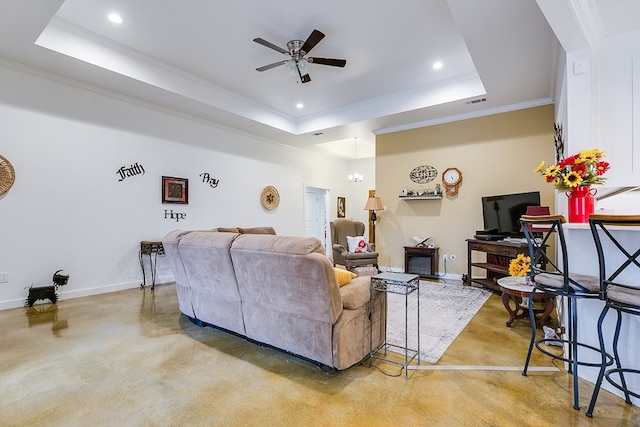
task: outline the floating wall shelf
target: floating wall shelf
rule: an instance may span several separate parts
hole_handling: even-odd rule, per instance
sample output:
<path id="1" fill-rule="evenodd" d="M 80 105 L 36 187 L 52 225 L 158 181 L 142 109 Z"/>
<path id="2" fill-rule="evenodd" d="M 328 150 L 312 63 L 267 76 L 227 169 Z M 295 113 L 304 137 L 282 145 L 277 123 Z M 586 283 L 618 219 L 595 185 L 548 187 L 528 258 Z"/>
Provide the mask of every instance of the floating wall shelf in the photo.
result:
<path id="1" fill-rule="evenodd" d="M 401 196 L 397 196 L 401 199 L 406 200 L 442 200 L 442 195 L 439 195 L 431 194 L 429 195 L 419 195 Z"/>

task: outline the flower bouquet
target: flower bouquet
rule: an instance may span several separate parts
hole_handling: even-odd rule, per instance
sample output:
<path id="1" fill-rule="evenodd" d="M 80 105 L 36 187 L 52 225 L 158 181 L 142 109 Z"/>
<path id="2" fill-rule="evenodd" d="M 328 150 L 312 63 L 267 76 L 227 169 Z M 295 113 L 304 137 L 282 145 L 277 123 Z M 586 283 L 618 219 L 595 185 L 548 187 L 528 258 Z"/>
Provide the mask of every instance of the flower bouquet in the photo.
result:
<path id="1" fill-rule="evenodd" d="M 541 174 L 546 182 L 552 183 L 559 192 L 568 192 L 575 188 L 580 186 L 603 185 L 606 178 L 603 177 L 610 167 L 609 163 L 602 160 L 604 156 L 604 152 L 596 148 L 589 150 L 582 150 L 578 153 L 561 160 L 553 165 L 546 166 L 544 161 L 540 162 L 534 171 Z"/>
<path id="2" fill-rule="evenodd" d="M 511 260 L 509 265 L 509 269 L 508 269 L 510 276 L 526 276 L 531 271 L 530 266 L 530 257 L 525 255 L 521 253 L 517 255 L 517 257 Z"/>

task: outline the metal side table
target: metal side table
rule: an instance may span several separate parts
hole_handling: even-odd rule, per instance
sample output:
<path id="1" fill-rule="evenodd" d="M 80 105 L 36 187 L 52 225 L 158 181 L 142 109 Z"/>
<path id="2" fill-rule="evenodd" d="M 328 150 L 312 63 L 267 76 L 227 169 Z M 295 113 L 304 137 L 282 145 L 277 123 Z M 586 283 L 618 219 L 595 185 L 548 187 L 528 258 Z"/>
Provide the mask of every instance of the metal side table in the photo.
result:
<path id="1" fill-rule="evenodd" d="M 147 255 L 149 257 L 150 269 L 152 278 L 151 283 L 151 290 L 155 290 L 155 284 L 157 260 L 157 255 L 164 255 L 165 253 L 163 245 L 161 241 L 141 241 L 140 244 L 139 259 L 142 271 L 143 279 L 141 286 L 143 289 L 146 285 L 146 274 L 143 259 L 143 255 Z"/>
<path id="2" fill-rule="evenodd" d="M 405 380 L 408 380 L 408 370 L 415 359 L 420 366 L 420 292 L 417 293 L 417 308 L 416 312 L 417 320 L 417 349 L 408 348 L 408 296 L 415 291 L 419 290 L 419 275 L 387 272 L 376 275 L 371 277 L 370 308 L 370 314 L 371 316 L 372 296 L 375 291 L 395 294 L 404 295 L 405 299 L 405 323 L 404 346 L 400 343 L 396 344 L 387 342 L 386 328 L 384 342 L 377 347 L 373 349 L 373 333 L 370 327 L 370 366 L 371 368 L 373 359 L 377 359 L 400 365 L 405 371 Z M 387 351 L 392 351 L 394 350 L 404 353 L 404 362 L 400 362 L 392 359 L 387 356 Z"/>

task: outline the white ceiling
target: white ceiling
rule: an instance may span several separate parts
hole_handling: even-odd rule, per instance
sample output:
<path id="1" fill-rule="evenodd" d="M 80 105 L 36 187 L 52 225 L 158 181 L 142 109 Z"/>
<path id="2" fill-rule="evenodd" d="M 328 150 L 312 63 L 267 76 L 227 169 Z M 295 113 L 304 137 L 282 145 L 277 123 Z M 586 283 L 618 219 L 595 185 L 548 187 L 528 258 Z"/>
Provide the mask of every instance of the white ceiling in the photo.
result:
<path id="1" fill-rule="evenodd" d="M 392 2 L 361 0 L 330 0 L 302 3 L 290 0 L 187 0 L 1 0 L 0 33 L 0 58 L 48 72 L 211 121 L 263 138 L 295 147 L 354 157 L 354 137 L 358 138 L 358 158 L 373 156 L 375 133 L 550 103 L 554 95 L 554 61 L 559 44 L 535 0 L 396 0 Z M 290 39 L 305 40 L 314 28 L 327 34 L 308 56 L 347 59 L 344 69 L 310 63 L 311 82 L 302 84 L 282 66 L 260 73 L 255 68 L 288 58 L 283 54 L 251 41 L 258 36 L 284 48 Z M 639 16 L 637 0 L 587 0 L 587 9 L 603 34 L 636 28 Z M 106 19 L 110 12 L 119 12 L 125 22 L 117 26 Z M 440 60 L 445 66 L 437 71 L 430 66 Z M 611 20 L 620 20 L 620 26 L 610 26 Z M 634 14 L 610 3 L 630 8 Z M 480 97 L 486 102 L 468 103 Z M 305 104 L 303 109 L 296 109 L 297 102 Z"/>

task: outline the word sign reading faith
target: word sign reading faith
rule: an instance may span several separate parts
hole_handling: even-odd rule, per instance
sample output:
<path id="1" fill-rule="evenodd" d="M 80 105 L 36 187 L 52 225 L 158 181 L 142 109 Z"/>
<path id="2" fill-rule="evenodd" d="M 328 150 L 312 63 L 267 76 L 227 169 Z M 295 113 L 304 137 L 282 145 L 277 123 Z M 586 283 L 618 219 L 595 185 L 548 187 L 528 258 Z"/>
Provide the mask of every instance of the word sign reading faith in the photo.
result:
<path id="1" fill-rule="evenodd" d="M 136 163 L 127 168 L 123 166 L 115 172 L 121 178 L 117 181 L 120 182 L 129 177 L 132 177 L 140 174 L 144 175 L 145 173 L 144 167 L 137 162 Z"/>
<path id="2" fill-rule="evenodd" d="M 219 184 L 219 180 L 211 177 L 209 173 L 202 173 L 198 176 L 202 177 L 203 183 L 205 183 L 212 187 L 212 188 L 216 188 Z"/>

